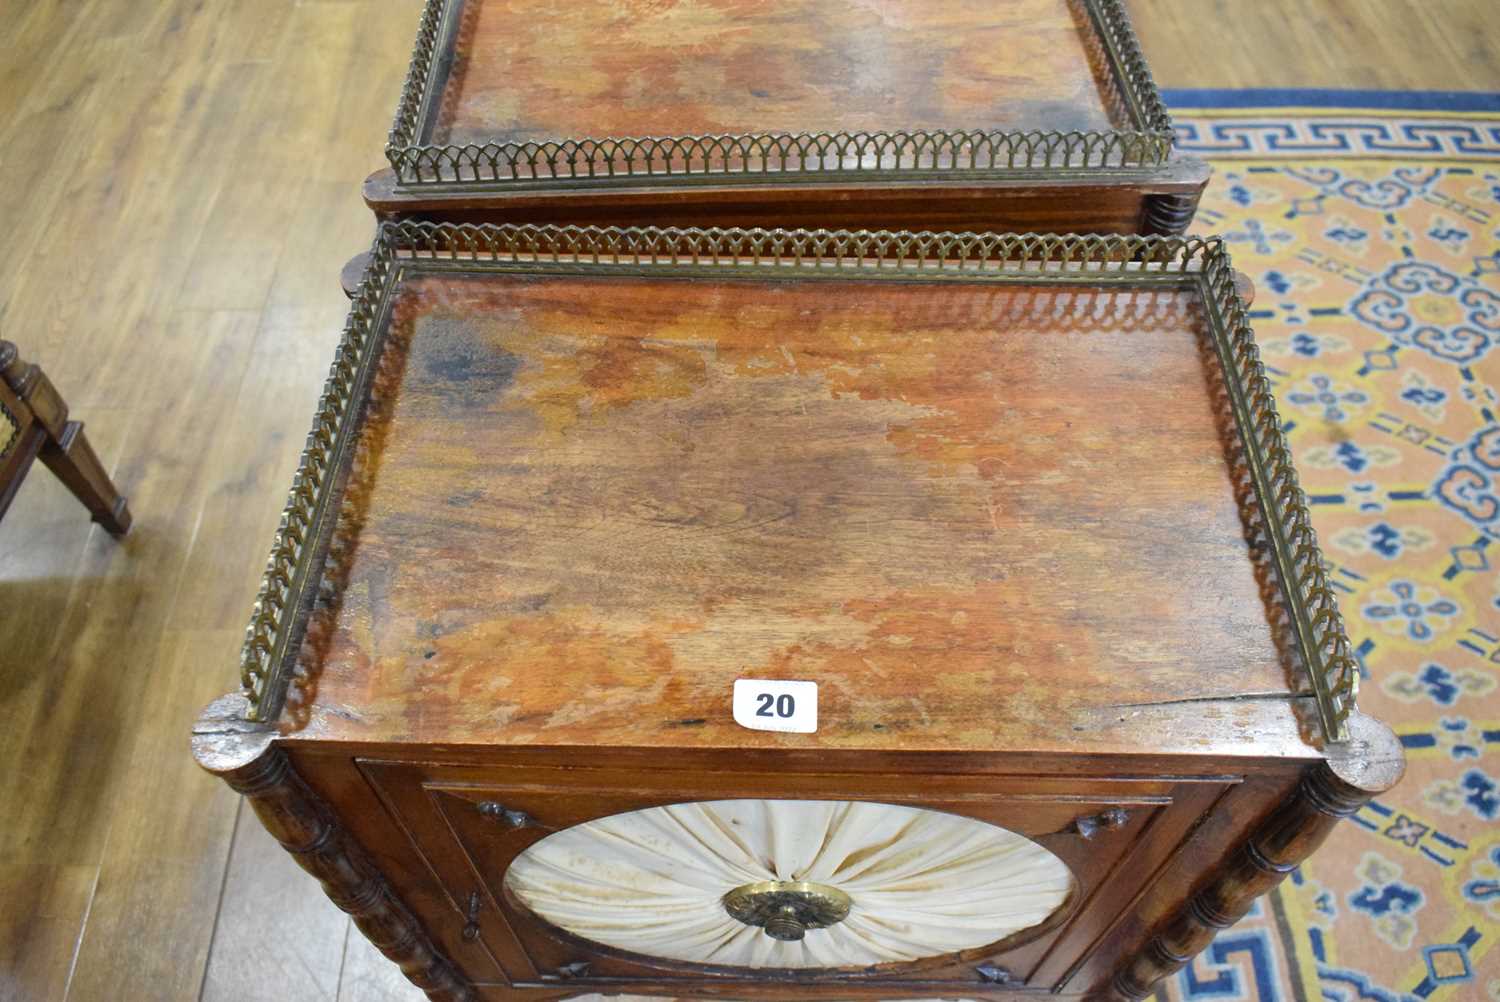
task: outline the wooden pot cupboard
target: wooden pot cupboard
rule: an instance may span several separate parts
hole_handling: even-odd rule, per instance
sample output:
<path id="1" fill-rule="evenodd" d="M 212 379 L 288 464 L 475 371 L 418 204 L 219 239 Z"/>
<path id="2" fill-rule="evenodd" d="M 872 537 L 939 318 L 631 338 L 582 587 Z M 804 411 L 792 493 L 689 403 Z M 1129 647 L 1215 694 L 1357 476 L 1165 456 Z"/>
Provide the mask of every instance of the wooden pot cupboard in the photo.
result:
<path id="1" fill-rule="evenodd" d="M 467 226 L 408 221 L 381 226 L 309 434 L 243 647 L 241 689 L 211 704 L 194 730 L 197 760 L 245 796 L 265 826 L 427 996 L 441 1002 L 629 996 L 742 999 L 1142 999 L 1319 846 L 1333 825 L 1400 778 L 1403 755 L 1390 731 L 1355 708 L 1356 667 L 1226 253 L 1216 238 Z"/>
<path id="2" fill-rule="evenodd" d="M 1101 232 L 1175 234 L 1186 230 L 1210 171 L 1203 162 L 1174 153 L 1172 126 L 1120 0 L 676 0 L 579 0 L 540 7 L 528 0 L 428 0 L 385 154 L 391 165 L 368 178 L 364 198 L 380 217 L 460 222 Z"/>

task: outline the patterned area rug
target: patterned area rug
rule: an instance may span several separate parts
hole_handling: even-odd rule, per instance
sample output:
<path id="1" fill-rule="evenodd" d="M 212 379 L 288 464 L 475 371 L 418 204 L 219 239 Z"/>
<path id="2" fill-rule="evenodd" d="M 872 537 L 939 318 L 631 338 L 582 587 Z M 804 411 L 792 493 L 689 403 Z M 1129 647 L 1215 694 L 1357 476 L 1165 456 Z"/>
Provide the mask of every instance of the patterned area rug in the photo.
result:
<path id="1" fill-rule="evenodd" d="M 1217 169 L 1193 229 L 1225 235 L 1237 266 L 1255 282 L 1254 321 L 1350 631 L 1366 670 L 1360 705 L 1395 728 L 1408 752 L 1409 768 L 1403 783 L 1342 826 L 1311 861 L 1158 992 L 1162 1000 L 1500 1000 L 1500 573 L 1500 126 L 1500 96 L 1244 91 L 1170 93 L 1183 147 L 1210 159 Z"/>

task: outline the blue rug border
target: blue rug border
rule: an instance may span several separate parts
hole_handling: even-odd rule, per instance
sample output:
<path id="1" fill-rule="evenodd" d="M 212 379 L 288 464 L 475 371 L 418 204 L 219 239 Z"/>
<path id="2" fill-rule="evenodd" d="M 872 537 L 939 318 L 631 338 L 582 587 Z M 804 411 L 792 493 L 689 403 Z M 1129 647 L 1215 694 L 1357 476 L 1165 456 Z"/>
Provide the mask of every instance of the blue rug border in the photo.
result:
<path id="1" fill-rule="evenodd" d="M 1353 109 L 1464 112 L 1500 112 L 1500 92 L 1269 88 L 1241 89 L 1165 89 L 1160 92 L 1169 109 L 1218 109 L 1241 108 L 1317 107 Z"/>

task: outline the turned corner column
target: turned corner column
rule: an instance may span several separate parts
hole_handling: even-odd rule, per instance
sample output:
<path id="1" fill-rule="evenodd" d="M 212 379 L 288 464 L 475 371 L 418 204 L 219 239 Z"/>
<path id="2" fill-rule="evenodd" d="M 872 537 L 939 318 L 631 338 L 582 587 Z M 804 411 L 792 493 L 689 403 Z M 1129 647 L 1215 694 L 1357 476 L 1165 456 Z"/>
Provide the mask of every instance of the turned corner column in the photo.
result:
<path id="1" fill-rule="evenodd" d="M 1195 157 L 1174 155 L 1169 161 L 1166 170 L 1171 183 L 1167 190 L 1150 191 L 1145 195 L 1141 220 L 1141 231 L 1147 235 L 1176 236 L 1184 234 L 1192 221 L 1213 170 L 1206 162 Z"/>
<path id="2" fill-rule="evenodd" d="M 1150 994 L 1157 982 L 1184 966 L 1219 933 L 1243 917 L 1256 898 L 1271 890 L 1320 846 L 1339 821 L 1354 814 L 1364 803 L 1394 786 L 1404 772 L 1404 757 L 1397 737 L 1381 723 L 1358 713 L 1349 721 L 1351 740 L 1328 748 L 1325 760 L 1305 769 L 1291 795 L 1264 818 L 1245 842 L 1227 854 L 1222 865 L 1205 879 L 1178 912 L 1155 929 L 1143 949 L 1119 968 L 1100 1000 L 1140 1000 Z"/>
<path id="3" fill-rule="evenodd" d="M 1153 194 L 1145 196 L 1143 230 L 1147 235 L 1177 236 L 1185 233 L 1195 214 L 1201 197 L 1201 190 L 1189 193 Z"/>
<path id="4" fill-rule="evenodd" d="M 247 700 L 233 693 L 211 703 L 193 729 L 192 747 L 198 764 L 245 797 L 263 825 L 306 871 L 319 880 L 327 896 L 353 919 L 358 928 L 433 1002 L 475 1002 L 474 988 L 440 952 L 365 854 L 319 797 L 296 772 L 286 752 L 275 744 L 275 728 L 246 720 Z"/>

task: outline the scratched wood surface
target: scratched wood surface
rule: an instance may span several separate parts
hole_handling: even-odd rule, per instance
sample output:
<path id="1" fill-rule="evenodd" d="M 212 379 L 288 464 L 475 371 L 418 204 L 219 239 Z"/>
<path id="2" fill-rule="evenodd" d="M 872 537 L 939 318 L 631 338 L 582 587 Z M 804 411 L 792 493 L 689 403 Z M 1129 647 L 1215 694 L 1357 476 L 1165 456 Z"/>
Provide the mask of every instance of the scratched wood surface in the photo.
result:
<path id="1" fill-rule="evenodd" d="M 458 144 L 568 137 L 659 136 L 767 131 L 807 132 L 942 128 L 1108 129 L 1112 113 L 1090 61 L 1088 17 L 1067 0 L 952 0 L 939 4 L 862 0 L 838 4 L 809 0 L 768 4 L 755 0 L 586 0 L 550 6 L 543 18 L 527 0 L 468 0 L 463 12 L 458 59 L 447 78 L 432 141 Z"/>
<path id="2" fill-rule="evenodd" d="M 305 739 L 453 743 L 741 746 L 746 738 L 728 712 L 734 678 L 785 678 L 819 682 L 821 725 L 815 735 L 776 735 L 786 747 L 979 750 L 1266 752 L 1259 736 L 1235 731 L 1240 699 L 1282 697 L 1299 687 L 1279 658 L 1243 529 L 1205 370 L 1203 321 L 1196 292 L 970 285 L 422 276 L 404 283 L 384 371 L 374 390 L 330 571 L 341 600 L 323 608 L 302 655 L 310 696 L 294 701 L 285 725 Z M 1182 700 L 1181 715 L 1222 725 L 1217 739 L 1137 712 Z"/>

